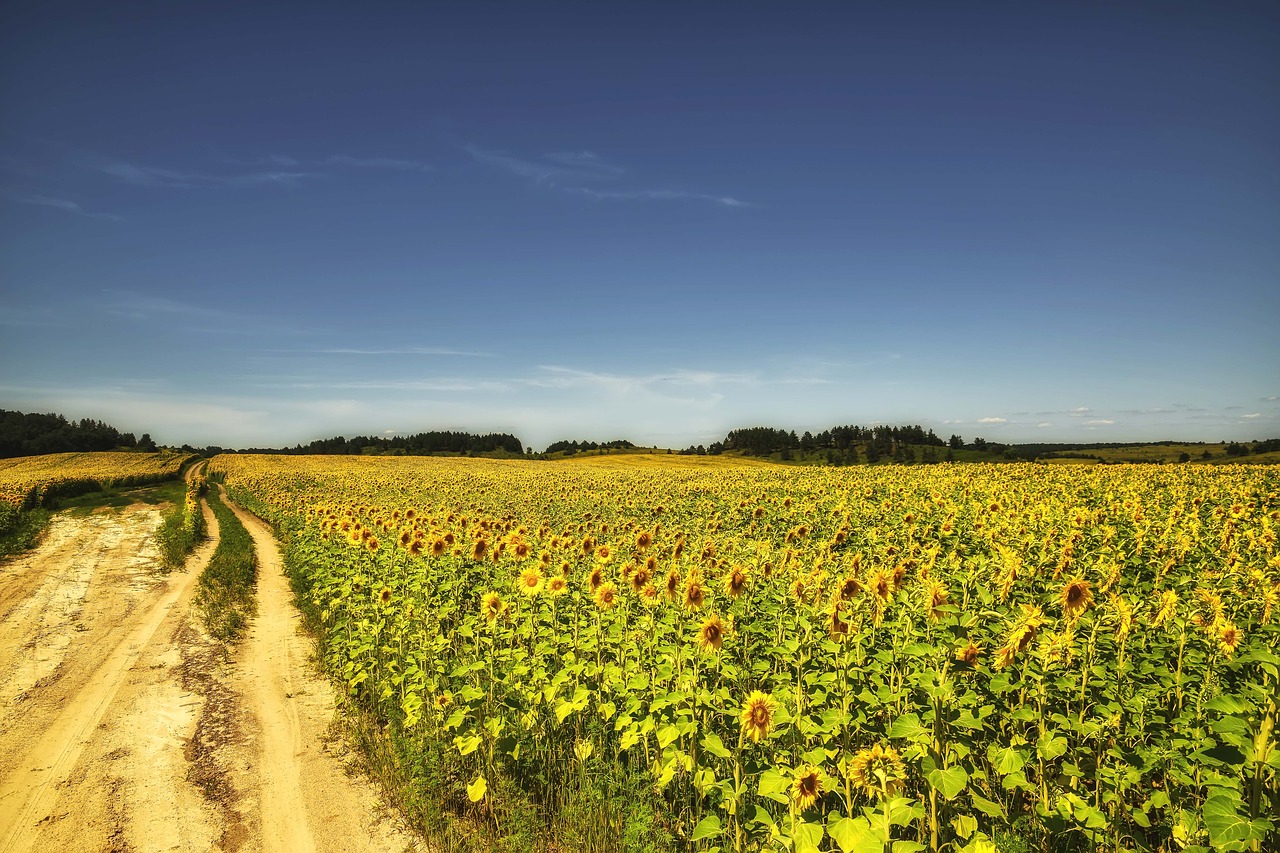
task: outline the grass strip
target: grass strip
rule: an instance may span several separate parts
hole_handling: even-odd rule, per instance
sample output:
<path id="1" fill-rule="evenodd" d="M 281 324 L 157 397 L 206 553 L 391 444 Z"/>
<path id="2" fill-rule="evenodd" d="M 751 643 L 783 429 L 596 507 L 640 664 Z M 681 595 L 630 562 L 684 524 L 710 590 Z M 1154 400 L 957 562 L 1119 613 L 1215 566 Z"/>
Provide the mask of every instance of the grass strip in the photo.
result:
<path id="1" fill-rule="evenodd" d="M 51 515 L 50 510 L 40 507 L 22 510 L 7 504 L 0 503 L 0 559 L 28 550 L 36 544 Z"/>
<path id="2" fill-rule="evenodd" d="M 233 642 L 241 636 L 255 610 L 254 584 L 256 580 L 257 560 L 251 537 L 243 525 L 215 490 L 209 490 L 207 498 L 219 525 L 219 543 L 209 563 L 201 575 L 196 600 L 210 634 L 224 642 Z"/>
<path id="3" fill-rule="evenodd" d="M 174 501 L 173 509 L 164 514 L 160 527 L 157 532 L 157 541 L 161 551 L 162 561 L 167 569 L 172 570 L 180 567 L 195 547 L 206 538 L 207 532 L 200 499 L 207 491 L 207 482 L 203 476 L 196 476 L 186 483 L 185 495 Z"/>

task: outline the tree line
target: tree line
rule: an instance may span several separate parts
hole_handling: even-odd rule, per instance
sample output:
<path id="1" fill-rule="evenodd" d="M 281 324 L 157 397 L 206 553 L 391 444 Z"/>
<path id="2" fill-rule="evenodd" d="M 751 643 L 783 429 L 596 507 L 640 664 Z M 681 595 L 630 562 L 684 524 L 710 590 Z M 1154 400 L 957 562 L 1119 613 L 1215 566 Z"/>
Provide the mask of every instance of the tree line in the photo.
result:
<path id="1" fill-rule="evenodd" d="M 503 433 L 475 434 L 453 431 L 429 431 L 406 436 L 379 437 L 375 436 L 333 437 L 282 449 L 262 448 L 246 449 L 245 453 L 301 455 L 356 455 L 371 454 L 394 455 L 419 455 L 448 454 L 465 455 L 503 451 L 514 454 L 524 454 L 523 443 L 515 436 Z"/>
<path id="2" fill-rule="evenodd" d="M 121 432 L 107 423 L 92 419 L 70 420 L 61 414 L 51 413 L 42 414 L 0 410 L 0 458 L 8 458 L 57 453 L 110 451 L 122 448 L 153 452 L 157 449 L 149 434 L 144 433 L 140 438 L 129 432 Z"/>

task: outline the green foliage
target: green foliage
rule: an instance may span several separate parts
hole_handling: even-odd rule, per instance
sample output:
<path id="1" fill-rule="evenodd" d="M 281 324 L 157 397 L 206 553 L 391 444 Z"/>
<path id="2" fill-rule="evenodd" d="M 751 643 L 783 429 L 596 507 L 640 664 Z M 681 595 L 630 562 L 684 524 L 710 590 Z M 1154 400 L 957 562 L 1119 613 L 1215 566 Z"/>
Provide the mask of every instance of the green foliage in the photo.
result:
<path id="1" fill-rule="evenodd" d="M 216 490 L 209 490 L 207 500 L 218 522 L 219 536 L 218 546 L 200 577 L 196 601 L 211 635 L 224 642 L 232 642 L 240 637 L 255 609 L 254 589 L 257 563 L 252 538 L 234 513 L 221 499 Z"/>

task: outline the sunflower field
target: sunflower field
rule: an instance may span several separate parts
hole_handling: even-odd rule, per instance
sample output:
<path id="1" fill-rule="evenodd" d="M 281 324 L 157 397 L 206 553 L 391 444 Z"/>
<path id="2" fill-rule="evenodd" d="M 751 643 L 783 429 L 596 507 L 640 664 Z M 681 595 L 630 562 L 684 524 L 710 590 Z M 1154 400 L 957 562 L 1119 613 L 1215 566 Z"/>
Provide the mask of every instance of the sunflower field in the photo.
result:
<path id="1" fill-rule="evenodd" d="M 317 625 L 325 667 L 393 744 L 401 781 L 445 813 L 480 822 L 497 839 L 537 825 L 545 849 L 883 851 L 1091 849 L 1183 851 L 1280 849 L 1280 755 L 1274 730 L 1280 698 L 1280 472 L 1268 467 L 971 465 L 796 469 L 634 456 L 560 463 L 468 459 L 221 456 L 211 464 L 236 500 L 276 525 L 302 606 Z M 601 833 L 593 839 L 566 830 L 585 807 Z"/>

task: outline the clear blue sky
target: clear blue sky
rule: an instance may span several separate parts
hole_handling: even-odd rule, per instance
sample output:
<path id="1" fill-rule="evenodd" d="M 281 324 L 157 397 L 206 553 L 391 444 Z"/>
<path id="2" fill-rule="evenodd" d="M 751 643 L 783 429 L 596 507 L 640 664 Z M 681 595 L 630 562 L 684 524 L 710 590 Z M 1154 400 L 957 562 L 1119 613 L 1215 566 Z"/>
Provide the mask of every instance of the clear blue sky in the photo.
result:
<path id="1" fill-rule="evenodd" d="M 679 448 L 755 424 L 816 431 L 839 423 L 911 423 L 996 441 L 1262 438 L 1280 435 L 1280 11 L 1277 3 L 455 4 L 64 4 L 15 1 L 0 10 L 0 407 L 99 418 L 172 444 L 283 445 L 329 436 L 447 428 L 512 432 L 537 448 L 559 438 L 615 438 Z"/>

